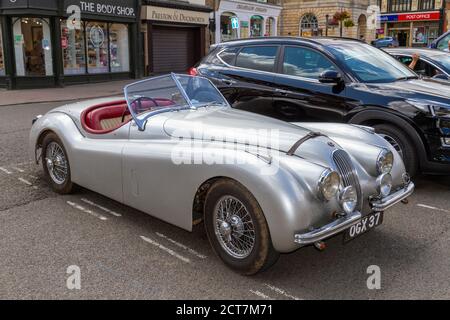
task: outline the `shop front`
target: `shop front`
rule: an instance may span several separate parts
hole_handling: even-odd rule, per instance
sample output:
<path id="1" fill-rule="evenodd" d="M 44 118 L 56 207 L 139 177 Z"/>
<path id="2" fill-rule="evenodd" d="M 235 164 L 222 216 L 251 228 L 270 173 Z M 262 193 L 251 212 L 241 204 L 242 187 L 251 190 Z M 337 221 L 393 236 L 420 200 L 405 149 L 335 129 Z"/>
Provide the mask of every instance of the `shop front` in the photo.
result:
<path id="1" fill-rule="evenodd" d="M 98 0 L 89 2 L 72 0 L 59 1 L 55 0 L 0 0 L 2 41 L 4 45 L 0 53 L 0 77 L 3 73 L 3 85 L 10 89 L 61 86 L 68 84 L 94 82 L 138 77 L 139 56 L 136 54 L 138 45 L 138 8 L 136 0 Z"/>
<path id="2" fill-rule="evenodd" d="M 147 1 L 143 7 L 141 15 L 143 30 L 146 34 L 144 37 L 145 58 L 147 74 L 150 75 L 161 74 L 171 72 L 185 72 L 190 68 L 204 56 L 209 45 L 208 29 L 210 13 L 213 9 L 204 5 L 178 1 L 174 2 L 157 0 L 153 1 Z"/>
<path id="3" fill-rule="evenodd" d="M 430 11 L 428 12 L 420 12 L 385 14 L 381 15 L 381 20 L 385 35 L 395 37 L 398 41 L 400 46 L 404 47 L 408 46 L 419 47 L 425 47 L 431 44 L 438 36 L 439 29 L 440 11 Z"/>
<path id="4" fill-rule="evenodd" d="M 237 0 L 221 0 L 219 8 L 215 14 L 215 39 L 216 43 L 237 39 L 253 37 L 274 36 L 278 35 L 278 28 L 277 28 L 279 16 L 282 8 L 273 1 L 263 1 L 253 2 Z"/>

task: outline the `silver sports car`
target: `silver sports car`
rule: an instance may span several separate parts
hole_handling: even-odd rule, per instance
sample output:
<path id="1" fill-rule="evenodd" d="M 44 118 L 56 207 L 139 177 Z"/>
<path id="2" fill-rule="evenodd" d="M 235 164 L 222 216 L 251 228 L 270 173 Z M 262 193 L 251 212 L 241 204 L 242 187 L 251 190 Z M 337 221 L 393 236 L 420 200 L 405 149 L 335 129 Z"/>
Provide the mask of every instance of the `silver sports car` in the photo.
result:
<path id="1" fill-rule="evenodd" d="M 72 192 L 76 184 L 85 187 L 179 227 L 191 231 L 194 224 L 203 221 L 212 247 L 219 257 L 230 267 L 244 274 L 254 274 L 272 265 L 281 253 L 287 253 L 308 245 L 324 250 L 326 239 L 339 234 L 349 241 L 382 223 L 384 211 L 409 196 L 414 189 L 400 156 L 388 143 L 370 128 L 340 124 L 318 123 L 288 123 L 231 108 L 218 90 L 205 78 L 171 74 L 138 82 L 125 87 L 125 97 L 93 100 L 61 106 L 34 120 L 30 136 L 31 150 L 36 163 L 42 162 L 43 168 L 54 191 L 64 194 Z"/>

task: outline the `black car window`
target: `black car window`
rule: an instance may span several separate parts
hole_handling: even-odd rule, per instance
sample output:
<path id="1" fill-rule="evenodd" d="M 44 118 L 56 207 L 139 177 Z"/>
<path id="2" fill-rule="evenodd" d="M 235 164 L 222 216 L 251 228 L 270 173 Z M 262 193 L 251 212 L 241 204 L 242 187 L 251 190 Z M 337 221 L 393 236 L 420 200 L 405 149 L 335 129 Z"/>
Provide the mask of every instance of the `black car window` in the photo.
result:
<path id="1" fill-rule="evenodd" d="M 412 61 L 412 57 L 406 56 L 397 56 L 397 59 L 404 64 L 404 65 L 409 66 Z"/>
<path id="2" fill-rule="evenodd" d="M 443 50 L 448 50 L 448 43 L 450 40 L 450 34 L 448 34 L 448 35 L 444 37 L 440 40 L 439 41 L 437 47 L 438 49 Z"/>
<path id="3" fill-rule="evenodd" d="M 239 53 L 236 59 L 236 66 L 251 69 L 270 72 L 273 72 L 275 68 L 275 61 L 277 53 L 278 47 L 276 46 L 256 46 L 254 47 L 244 47 Z"/>
<path id="4" fill-rule="evenodd" d="M 321 73 L 327 70 L 332 70 L 336 71 L 336 67 L 325 56 L 318 52 L 314 50 L 306 48 L 300 47 L 286 47 L 284 51 L 283 70 L 284 74 L 297 76 L 314 79 L 318 79 Z"/>
<path id="5" fill-rule="evenodd" d="M 219 53 L 219 55 L 218 56 L 226 63 L 230 65 L 234 65 L 235 58 L 238 51 L 239 51 L 239 47 L 231 47 L 233 48 L 228 48 Z"/>

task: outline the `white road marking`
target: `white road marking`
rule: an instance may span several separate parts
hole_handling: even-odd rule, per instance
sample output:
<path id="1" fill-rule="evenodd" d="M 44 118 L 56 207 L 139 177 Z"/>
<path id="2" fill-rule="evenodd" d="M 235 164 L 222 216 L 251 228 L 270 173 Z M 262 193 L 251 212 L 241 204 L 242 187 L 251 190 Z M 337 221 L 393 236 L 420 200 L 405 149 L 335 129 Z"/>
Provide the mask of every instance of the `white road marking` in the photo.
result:
<path id="1" fill-rule="evenodd" d="M 157 236 L 161 238 L 163 238 L 175 245 L 187 251 L 193 255 L 201 259 L 205 259 L 208 257 L 190 248 L 185 245 L 178 242 L 172 239 L 161 233 L 156 232 Z"/>
<path id="2" fill-rule="evenodd" d="M 107 218 L 97 213 L 87 209 L 82 206 L 79 205 L 73 202 L 69 201 L 67 201 L 67 204 L 74 208 L 83 212 L 91 215 L 103 221 L 107 220 Z"/>
<path id="3" fill-rule="evenodd" d="M 89 200 L 85 198 L 83 198 L 80 200 L 90 205 L 100 209 L 112 215 L 117 217 L 121 217 L 122 215 L 116 212 L 104 207 Z"/>
<path id="4" fill-rule="evenodd" d="M 15 167 L 11 168 L 21 173 L 24 173 L 25 171 L 25 170 Z"/>
<path id="5" fill-rule="evenodd" d="M 141 235 L 141 239 L 153 245 L 166 252 L 180 260 L 186 263 L 191 263 L 191 261 L 190 259 L 183 256 L 168 248 L 149 238 L 142 236 Z"/>
<path id="6" fill-rule="evenodd" d="M 5 168 L 1 167 L 0 166 L 0 171 L 1 171 L 9 175 L 13 173 Z"/>
<path id="7" fill-rule="evenodd" d="M 251 293 L 257 296 L 267 300 L 275 300 L 265 294 L 257 290 L 249 290 Z"/>
<path id="8" fill-rule="evenodd" d="M 303 300 L 295 296 L 289 294 L 284 290 L 276 287 L 266 283 L 264 285 L 271 290 L 287 298 L 294 300 Z"/>
<path id="9" fill-rule="evenodd" d="M 27 180 L 23 178 L 18 178 L 18 180 L 25 184 L 29 186 L 32 186 L 33 184 Z"/>
<path id="10" fill-rule="evenodd" d="M 38 180 L 39 178 L 33 175 L 29 175 L 29 177 L 33 179 Z"/>
<path id="11" fill-rule="evenodd" d="M 418 207 L 420 207 L 434 210 L 443 212 L 450 213 L 450 210 L 443 209 L 427 205 L 423 204 L 417 204 Z"/>

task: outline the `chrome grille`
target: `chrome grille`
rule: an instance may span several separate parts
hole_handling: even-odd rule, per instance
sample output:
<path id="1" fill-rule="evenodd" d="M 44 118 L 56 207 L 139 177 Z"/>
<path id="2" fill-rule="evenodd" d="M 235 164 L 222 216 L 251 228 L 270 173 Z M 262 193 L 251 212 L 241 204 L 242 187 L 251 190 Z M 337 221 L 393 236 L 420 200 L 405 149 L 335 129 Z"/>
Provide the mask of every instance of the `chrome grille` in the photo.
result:
<path id="1" fill-rule="evenodd" d="M 362 203 L 362 197 L 361 188 L 356 172 L 356 170 L 347 152 L 343 150 L 337 150 L 333 152 L 333 160 L 336 165 L 337 170 L 341 176 L 342 180 L 343 187 L 353 186 L 356 190 L 358 197 L 358 207 L 361 211 Z"/>

